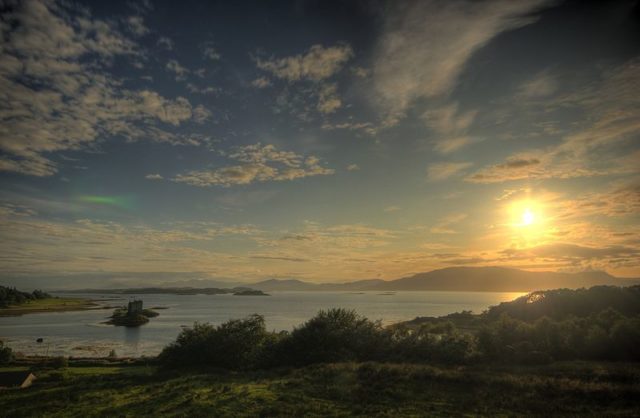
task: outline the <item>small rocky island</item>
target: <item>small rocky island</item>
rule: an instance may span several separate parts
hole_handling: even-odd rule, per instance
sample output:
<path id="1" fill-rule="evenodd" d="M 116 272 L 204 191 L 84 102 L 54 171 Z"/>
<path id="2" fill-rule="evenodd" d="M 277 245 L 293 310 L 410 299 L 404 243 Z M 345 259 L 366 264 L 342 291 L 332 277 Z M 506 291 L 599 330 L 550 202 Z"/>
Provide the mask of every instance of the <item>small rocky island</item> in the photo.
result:
<path id="1" fill-rule="evenodd" d="M 260 290 L 246 289 L 248 290 L 244 290 L 238 291 L 233 293 L 234 296 L 270 296 L 270 295 Z"/>
<path id="2" fill-rule="evenodd" d="M 156 311 L 149 309 L 143 309 L 143 300 L 134 300 L 129 302 L 127 308 L 122 307 L 116 309 L 111 317 L 106 323 L 117 326 L 134 327 L 140 326 L 149 322 L 149 318 L 155 317 L 159 315 Z"/>

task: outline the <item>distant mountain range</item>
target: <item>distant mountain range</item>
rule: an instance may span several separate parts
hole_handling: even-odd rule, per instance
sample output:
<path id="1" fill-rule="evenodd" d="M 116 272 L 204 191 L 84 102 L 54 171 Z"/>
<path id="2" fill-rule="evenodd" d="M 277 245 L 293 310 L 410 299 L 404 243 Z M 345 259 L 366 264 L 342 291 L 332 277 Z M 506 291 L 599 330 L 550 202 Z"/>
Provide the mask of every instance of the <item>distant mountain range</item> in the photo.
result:
<path id="1" fill-rule="evenodd" d="M 609 285 L 624 286 L 640 284 L 640 279 L 628 279 L 618 278 L 601 271 L 574 273 L 540 272 L 501 267 L 451 267 L 413 275 L 408 277 L 388 281 L 377 279 L 364 280 L 342 283 L 313 283 L 292 279 L 270 279 L 250 284 L 246 283 L 226 282 L 205 279 L 169 282 L 156 285 L 152 288 L 132 285 L 122 288 L 74 290 L 79 292 L 107 290 L 111 293 L 171 293 L 184 294 L 207 293 L 232 293 L 238 290 L 254 289 L 267 292 L 276 291 L 475 291 L 524 292 L 563 288 L 573 289 L 598 285 Z"/>
<path id="2" fill-rule="evenodd" d="M 526 271 L 512 268 L 496 267 L 451 267 L 418 274 L 400 279 L 388 281 L 375 279 L 336 284 L 316 284 L 292 279 L 284 280 L 272 279 L 246 285 L 251 288 L 266 291 L 400 291 L 480 291 L 523 292 L 546 289 L 591 287 L 597 285 L 613 285 L 624 286 L 640 283 L 640 279 L 621 279 L 600 271 L 573 273 L 543 272 Z"/>

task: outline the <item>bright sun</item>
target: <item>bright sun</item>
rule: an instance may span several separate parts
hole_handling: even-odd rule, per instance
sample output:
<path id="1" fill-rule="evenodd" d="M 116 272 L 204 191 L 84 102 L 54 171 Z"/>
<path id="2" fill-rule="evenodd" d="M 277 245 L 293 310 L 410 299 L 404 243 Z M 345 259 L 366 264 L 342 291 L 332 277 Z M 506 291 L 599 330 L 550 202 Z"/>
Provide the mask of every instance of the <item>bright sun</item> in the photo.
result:
<path id="1" fill-rule="evenodd" d="M 509 205 L 508 209 L 510 221 L 510 225 L 516 229 L 521 230 L 524 228 L 531 233 L 534 226 L 538 227 L 542 227 L 542 206 L 537 202 L 531 199 L 530 199 L 513 202 Z"/>
<path id="2" fill-rule="evenodd" d="M 522 214 L 522 224 L 526 226 L 533 224 L 535 220 L 535 216 L 533 212 L 528 208 L 526 208 Z"/>

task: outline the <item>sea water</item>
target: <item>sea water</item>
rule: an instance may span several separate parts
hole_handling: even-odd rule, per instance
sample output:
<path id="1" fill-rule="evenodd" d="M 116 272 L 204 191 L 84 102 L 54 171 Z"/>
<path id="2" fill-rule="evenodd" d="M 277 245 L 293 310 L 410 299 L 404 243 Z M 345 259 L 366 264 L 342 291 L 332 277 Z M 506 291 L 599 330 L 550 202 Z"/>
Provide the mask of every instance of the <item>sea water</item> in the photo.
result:
<path id="1" fill-rule="evenodd" d="M 270 296 L 198 295 L 151 294 L 141 296 L 145 308 L 158 307 L 168 308 L 156 311 L 161 315 L 151 319 L 149 323 L 137 328 L 116 327 L 104 323 L 114 310 L 103 308 L 126 304 L 131 295 L 89 294 L 57 295 L 95 299 L 102 309 L 53 313 L 37 313 L 14 317 L 0 317 L 0 338 L 15 351 L 30 355 L 89 357 L 106 356 L 114 349 L 118 356 L 133 356 L 156 355 L 168 344 L 173 341 L 182 329 L 196 322 L 216 324 L 256 313 L 264 316 L 268 330 L 290 330 L 306 321 L 320 310 L 337 307 L 352 309 L 372 320 L 381 320 L 384 325 L 412 319 L 418 316 L 440 316 L 464 310 L 468 310 L 479 313 L 493 305 L 520 297 L 521 293 L 475 292 L 438 292 L 434 291 L 388 292 L 373 291 L 361 292 L 282 292 L 269 292 Z M 41 337 L 43 342 L 36 342 Z"/>

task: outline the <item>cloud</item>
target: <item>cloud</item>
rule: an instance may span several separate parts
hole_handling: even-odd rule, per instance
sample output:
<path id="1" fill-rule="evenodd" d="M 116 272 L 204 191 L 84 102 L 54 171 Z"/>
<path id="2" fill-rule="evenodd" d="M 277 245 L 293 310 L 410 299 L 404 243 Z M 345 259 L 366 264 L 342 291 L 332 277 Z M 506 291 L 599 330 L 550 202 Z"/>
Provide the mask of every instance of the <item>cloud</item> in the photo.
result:
<path id="1" fill-rule="evenodd" d="M 202 52 L 204 57 L 205 58 L 212 61 L 217 61 L 221 59 L 221 55 L 214 47 L 211 43 L 206 43 L 200 48 L 202 48 Z"/>
<path id="2" fill-rule="evenodd" d="M 371 70 L 361 67 L 351 67 L 351 72 L 357 77 L 362 78 L 366 78 L 370 76 L 371 72 Z"/>
<path id="3" fill-rule="evenodd" d="M 497 165 L 496 167 L 504 169 L 517 169 L 534 166 L 540 164 L 540 160 L 536 158 L 510 158 L 503 164 Z"/>
<path id="4" fill-rule="evenodd" d="M 442 163 L 435 163 L 430 165 L 427 170 L 427 176 L 428 180 L 433 181 L 439 181 L 447 179 L 451 177 L 460 174 L 464 170 L 473 164 L 469 162 L 444 162 Z"/>
<path id="5" fill-rule="evenodd" d="M 168 61 L 166 65 L 166 69 L 171 72 L 175 74 L 175 78 L 177 81 L 181 81 L 185 80 L 190 72 L 188 69 L 179 64 L 177 60 L 171 59 L 173 60 Z"/>
<path id="6" fill-rule="evenodd" d="M 476 183 L 489 183 L 502 182 L 508 180 L 513 180 L 533 178 L 538 178 L 542 176 L 553 176 L 553 173 L 545 171 L 545 165 L 541 161 L 541 157 L 537 157 L 519 154 L 507 158 L 505 162 L 484 168 L 478 171 L 464 180 Z"/>
<path id="7" fill-rule="evenodd" d="M 566 243 L 553 243 L 522 249 L 511 249 L 505 250 L 501 253 L 509 257 L 535 257 L 568 261 L 572 259 L 574 263 L 589 260 L 610 259 L 624 257 L 622 258 L 637 257 L 640 253 L 640 249 L 617 245 L 613 245 L 598 247 L 592 247 Z"/>
<path id="8" fill-rule="evenodd" d="M 548 2 L 539 0 L 478 2 L 457 0 L 447 1 L 429 1 L 397 2 L 385 14 L 384 31 L 376 48 L 373 69 L 373 80 L 380 106 L 388 124 L 395 124 L 402 118 L 410 105 L 418 99 L 447 95 L 455 86 L 458 78 L 472 54 L 502 32 L 523 26 L 536 20 L 531 14 Z"/>
<path id="9" fill-rule="evenodd" d="M 510 156 L 502 163 L 485 167 L 468 177 L 467 181 L 478 183 L 493 183 L 526 179 L 570 178 L 638 173 L 640 165 L 640 152 L 629 149 L 629 145 L 640 133 L 640 113 L 634 110 L 640 107 L 640 100 L 636 93 L 640 87 L 640 60 L 633 59 L 623 64 L 601 71 L 598 82 L 590 83 L 570 93 L 545 102 L 547 114 L 552 110 L 561 110 L 566 113 L 568 109 L 581 116 L 576 120 L 571 120 L 571 132 L 565 135 L 558 144 Z"/>
<path id="10" fill-rule="evenodd" d="M 334 174 L 334 170 L 323 167 L 317 157 L 300 155 L 293 152 L 277 150 L 273 145 L 264 145 L 256 144 L 237 148 L 234 153 L 230 154 L 229 158 L 240 163 L 239 164 L 208 170 L 192 171 L 176 176 L 173 181 L 202 187 L 213 186 L 228 186 L 250 184 L 256 182 L 279 181 L 292 180 L 312 176 Z"/>
<path id="11" fill-rule="evenodd" d="M 468 215 L 463 213 L 449 215 L 439 220 L 430 230 L 431 233 L 440 234 L 454 234 L 458 232 L 451 227 L 459 223 L 468 217 Z"/>
<path id="12" fill-rule="evenodd" d="M 600 192 L 591 192 L 583 193 L 572 199 L 561 200 L 554 209 L 557 217 L 563 219 L 590 217 L 595 215 L 611 217 L 632 216 L 640 213 L 640 179 L 637 178 L 631 181 L 617 182 L 606 185 L 606 191 Z"/>
<path id="13" fill-rule="evenodd" d="M 280 256 L 258 255 L 253 255 L 249 257 L 253 259 L 274 260 L 278 261 L 299 262 L 307 262 L 312 261 L 308 258 L 302 258 L 292 257 Z"/>
<path id="14" fill-rule="evenodd" d="M 194 121 L 201 124 L 208 120 L 212 118 L 212 112 L 210 111 L 202 105 L 197 105 L 193 110 L 193 117 Z"/>
<path id="15" fill-rule="evenodd" d="M 0 25 L 4 42 L 0 54 L 0 149 L 4 154 L 0 159 L 0 170 L 39 176 L 53 175 L 57 170 L 56 164 L 44 155 L 59 151 L 81 149 L 101 139 L 120 136 L 130 139 L 148 138 L 173 143 L 182 143 L 181 138 L 157 126 L 159 121 L 175 127 L 192 118 L 192 106 L 186 98 L 167 99 L 150 90 L 133 91 L 123 88 L 121 81 L 113 78 L 108 71 L 115 56 L 138 57 L 142 54 L 136 44 L 121 33 L 115 23 L 93 19 L 87 11 L 79 15 L 55 2 L 31 0 L 20 3 L 2 17 L 7 24 Z"/>
<path id="16" fill-rule="evenodd" d="M 471 138 L 466 134 L 478 111 L 469 111 L 461 113 L 458 109 L 458 103 L 450 103 L 450 104 L 425 111 L 422 116 L 424 123 L 437 134 L 438 138 L 435 142 L 434 150 L 442 154 L 448 154 L 457 150 L 463 147 L 471 142 Z"/>
<path id="17" fill-rule="evenodd" d="M 218 266 L 224 264 L 229 271 L 235 270 L 234 265 L 237 256 L 206 250 L 185 247 L 183 243 L 197 241 L 203 244 L 226 241 L 230 236 L 250 240 L 261 235 L 261 231 L 251 225 L 225 225 L 208 222 L 177 222 L 166 224 L 160 228 L 138 223 L 129 224 L 83 219 L 71 222 L 49 221 L 37 217 L 32 214 L 9 213 L 3 216 L 0 209 L 0 250 L 3 254 L 2 277 L 18 277 L 31 274 L 46 274 L 51 277 L 52 272 L 63 274 L 98 272 L 116 275 L 120 272 L 134 272 L 141 274 L 152 271 L 177 272 L 188 272 L 196 270 L 210 274 L 220 271 Z M 75 286 L 81 286 L 83 279 L 79 278 Z M 55 286 L 55 282 L 50 282 L 50 286 Z"/>
<path id="18" fill-rule="evenodd" d="M 158 38 L 157 42 L 156 44 L 160 47 L 170 51 L 174 49 L 175 43 L 170 38 L 162 36 L 163 37 Z"/>
<path id="19" fill-rule="evenodd" d="M 338 72 L 349 59 L 353 56 L 353 52 L 350 46 L 345 44 L 325 48 L 321 45 L 313 45 L 306 54 L 301 54 L 283 58 L 273 58 L 265 60 L 257 58 L 257 67 L 265 71 L 269 72 L 276 77 L 290 81 L 310 80 L 315 81 L 320 81 L 328 78 Z"/>
<path id="20" fill-rule="evenodd" d="M 309 98 L 316 99 L 315 109 L 324 115 L 333 113 L 342 106 L 342 101 L 338 94 L 337 84 L 328 81 L 328 79 L 339 72 L 347 61 L 353 56 L 353 51 L 349 45 L 341 43 L 335 46 L 325 48 L 321 45 L 313 45 L 307 53 L 281 58 L 272 57 L 268 59 L 256 58 L 256 64 L 259 69 L 270 73 L 277 78 L 285 80 L 291 84 L 296 83 L 302 83 L 302 87 L 292 91 L 291 86 L 286 86 L 277 99 L 278 108 L 288 107 L 290 111 L 302 120 L 310 120 L 310 106 L 308 102 Z M 268 79 L 261 77 L 253 82 L 254 87 L 264 88 L 271 83 Z"/>
<path id="21" fill-rule="evenodd" d="M 324 114 L 329 114 L 334 112 L 343 105 L 340 99 L 337 94 L 337 86 L 334 84 L 325 84 L 320 88 L 319 95 L 319 100 L 317 105 L 317 109 Z"/>
<path id="22" fill-rule="evenodd" d="M 271 81 L 268 78 L 264 77 L 261 77 L 254 79 L 251 83 L 252 86 L 260 89 L 265 88 L 272 85 Z"/>
<path id="23" fill-rule="evenodd" d="M 219 92 L 219 89 L 210 86 L 206 87 L 199 87 L 194 84 L 190 83 L 187 83 L 186 86 L 189 91 L 189 92 L 197 94 L 214 94 Z"/>
<path id="24" fill-rule="evenodd" d="M 542 71 L 529 80 L 523 83 L 518 89 L 517 96 L 524 99 L 535 99 L 544 98 L 553 95 L 558 89 L 559 85 L 557 79 L 548 71 Z"/>
<path id="25" fill-rule="evenodd" d="M 149 29 L 144 25 L 144 21 L 143 17 L 139 16 L 130 16 L 127 20 L 128 26 L 132 33 L 138 36 L 142 36 L 149 33 Z"/>
<path id="26" fill-rule="evenodd" d="M 164 178 L 162 175 L 158 174 L 148 174 L 144 177 L 147 179 L 152 180 L 163 180 Z"/>
<path id="27" fill-rule="evenodd" d="M 322 126 L 322 130 L 338 130 L 359 131 L 363 132 L 369 135 L 376 135 L 379 129 L 369 122 L 351 122 L 333 123 L 325 122 Z"/>
<path id="28" fill-rule="evenodd" d="M 462 148 L 472 142 L 469 136 L 461 136 L 459 137 L 452 137 L 444 139 L 438 140 L 434 146 L 434 150 L 441 154 L 449 154 Z"/>

